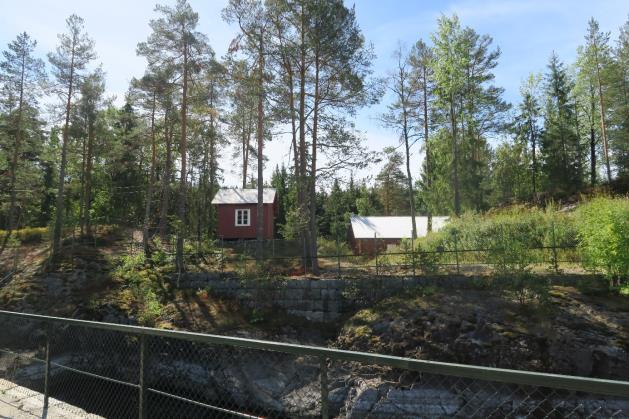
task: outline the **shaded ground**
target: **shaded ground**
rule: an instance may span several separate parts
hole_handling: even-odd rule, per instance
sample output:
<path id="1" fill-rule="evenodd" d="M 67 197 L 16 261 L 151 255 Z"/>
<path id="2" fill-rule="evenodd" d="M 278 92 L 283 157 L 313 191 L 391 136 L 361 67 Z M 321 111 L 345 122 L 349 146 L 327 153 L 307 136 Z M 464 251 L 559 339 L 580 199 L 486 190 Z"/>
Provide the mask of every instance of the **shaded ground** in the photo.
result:
<path id="1" fill-rule="evenodd" d="M 533 303 L 522 305 L 504 293 L 491 290 L 447 290 L 429 289 L 412 298 L 394 298 L 384 301 L 370 309 L 361 310 L 346 322 L 335 343 L 339 348 L 389 354 L 414 358 L 507 368 L 569 374 L 626 380 L 629 374 L 629 297 L 608 295 L 589 296 L 572 287 L 551 287 L 548 303 Z"/>

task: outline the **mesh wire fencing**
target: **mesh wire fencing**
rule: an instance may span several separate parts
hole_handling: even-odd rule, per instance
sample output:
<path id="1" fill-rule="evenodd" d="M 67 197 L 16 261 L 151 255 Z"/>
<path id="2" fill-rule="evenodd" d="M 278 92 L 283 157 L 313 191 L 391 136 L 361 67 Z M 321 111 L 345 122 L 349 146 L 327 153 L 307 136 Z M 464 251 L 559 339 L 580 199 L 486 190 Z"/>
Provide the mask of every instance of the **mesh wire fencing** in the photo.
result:
<path id="1" fill-rule="evenodd" d="M 222 248 L 198 252 L 190 252 L 185 255 L 186 270 L 190 272 L 201 271 L 216 273 L 225 276 L 239 276 L 244 277 L 263 274 L 269 276 L 296 276 L 316 274 L 323 277 L 334 277 L 413 276 L 422 274 L 437 275 L 468 274 L 498 274 L 529 271 L 539 273 L 559 273 L 563 271 L 585 272 L 581 267 L 581 262 L 576 245 L 554 246 L 546 246 L 531 248 L 519 248 L 509 252 L 499 248 L 477 249 L 456 249 L 442 248 L 435 250 L 413 250 L 394 247 L 371 254 L 358 254 L 343 252 L 320 251 L 315 258 L 298 255 L 267 255 L 264 251 L 260 257 L 253 250 L 240 251 L 246 246 L 229 244 Z M 255 249 L 255 241 L 246 245 L 248 249 Z"/>
<path id="2" fill-rule="evenodd" d="M 433 362 L 356 352 L 202 334 L 161 330 L 5 312 L 0 313 L 0 415 L 7 406 L 39 416 L 57 417 L 176 418 L 317 418 L 321 417 L 374 418 L 472 417 L 483 418 L 548 418 L 629 417 L 629 382 L 604 380 Z"/>

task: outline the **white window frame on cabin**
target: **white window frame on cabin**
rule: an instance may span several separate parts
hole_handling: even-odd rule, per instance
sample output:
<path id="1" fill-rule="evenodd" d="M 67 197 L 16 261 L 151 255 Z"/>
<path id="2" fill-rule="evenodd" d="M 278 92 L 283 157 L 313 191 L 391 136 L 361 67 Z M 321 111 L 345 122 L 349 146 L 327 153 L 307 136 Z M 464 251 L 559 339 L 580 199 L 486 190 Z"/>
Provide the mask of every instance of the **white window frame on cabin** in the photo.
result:
<path id="1" fill-rule="evenodd" d="M 236 227 L 240 227 L 251 226 L 251 213 L 250 215 L 251 210 L 249 209 L 236 209 L 235 212 L 235 225 Z M 240 220 L 239 222 L 239 215 L 241 215 Z M 246 219 L 246 223 L 242 222 Z M 246 213 L 246 217 L 244 216 Z"/>

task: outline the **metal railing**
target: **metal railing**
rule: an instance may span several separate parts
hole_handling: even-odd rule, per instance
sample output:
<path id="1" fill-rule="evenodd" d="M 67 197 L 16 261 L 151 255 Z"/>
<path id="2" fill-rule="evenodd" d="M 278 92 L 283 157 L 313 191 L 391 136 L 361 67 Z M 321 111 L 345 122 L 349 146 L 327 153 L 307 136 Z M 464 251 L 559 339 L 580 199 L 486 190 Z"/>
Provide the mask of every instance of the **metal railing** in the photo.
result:
<path id="1" fill-rule="evenodd" d="M 322 417 L 484 417 L 629 417 L 629 382 L 483 367 L 241 338 L 0 311 L 0 378 L 43 393 L 42 416 L 50 408 L 65 403 L 104 417 Z"/>

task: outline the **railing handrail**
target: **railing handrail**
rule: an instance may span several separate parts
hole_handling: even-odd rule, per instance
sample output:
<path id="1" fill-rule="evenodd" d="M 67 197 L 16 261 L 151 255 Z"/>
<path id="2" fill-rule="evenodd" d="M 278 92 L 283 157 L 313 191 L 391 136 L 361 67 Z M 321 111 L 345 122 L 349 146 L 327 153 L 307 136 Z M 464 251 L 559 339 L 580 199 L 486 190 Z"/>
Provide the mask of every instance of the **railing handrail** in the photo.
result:
<path id="1" fill-rule="evenodd" d="M 297 355 L 302 355 L 385 366 L 427 373 L 521 385 L 527 385 L 566 390 L 608 395 L 629 397 L 629 382 L 546 373 L 477 366 L 444 362 L 413 359 L 409 358 L 304 345 L 266 341 L 261 340 L 184 331 L 170 330 L 66 318 L 0 310 L 0 316 L 4 316 L 51 323 L 58 323 L 75 326 L 120 332 L 133 335 L 152 336 L 177 339 L 209 344 L 217 344 L 252 349 L 273 351 Z"/>

